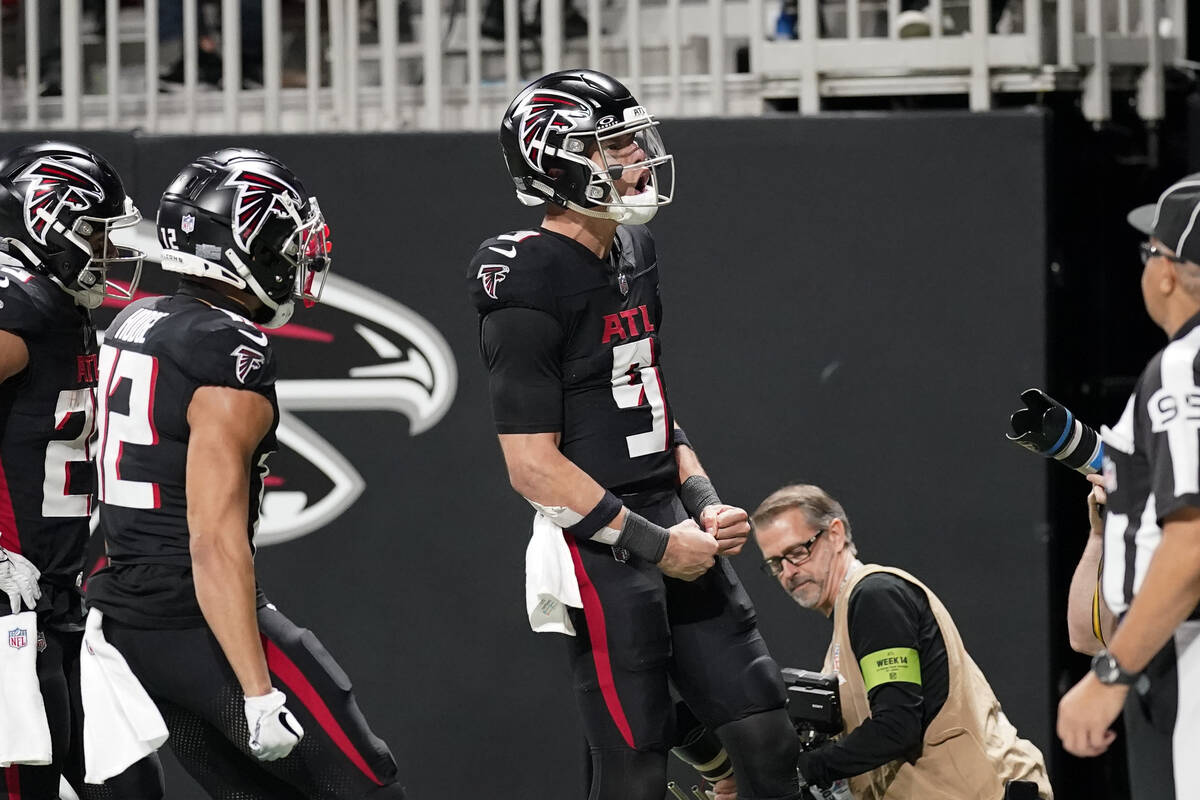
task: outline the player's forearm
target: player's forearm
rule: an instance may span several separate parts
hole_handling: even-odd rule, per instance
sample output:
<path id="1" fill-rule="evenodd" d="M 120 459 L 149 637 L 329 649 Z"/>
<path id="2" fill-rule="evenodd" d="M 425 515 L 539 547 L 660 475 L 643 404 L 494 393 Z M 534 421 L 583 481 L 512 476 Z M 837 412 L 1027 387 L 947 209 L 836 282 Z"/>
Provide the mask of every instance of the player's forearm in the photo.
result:
<path id="1" fill-rule="evenodd" d="M 511 486 L 526 499 L 540 506 L 569 508 L 579 515 L 584 515 L 598 504 L 606 490 L 586 473 L 555 448 L 527 448 L 508 444 L 503 445 Z M 620 530 L 625 513 L 623 508 L 614 519 L 607 522 L 608 526 Z"/>
<path id="2" fill-rule="evenodd" d="M 690 445 L 678 445 L 673 448 L 678 470 L 680 486 L 689 478 L 695 476 L 707 477 L 695 451 Z"/>
<path id="3" fill-rule="evenodd" d="M 1120 626 L 1112 637 L 1108 648 L 1124 669 L 1134 672 L 1141 671 L 1153 657 L 1170 639 L 1174 631 L 1200 602 L 1200 517 L 1193 517 L 1185 520 L 1169 521 L 1163 525 L 1162 541 L 1156 550 L 1138 592 Z"/>
<path id="4" fill-rule="evenodd" d="M 1070 644 L 1073 650 L 1090 655 L 1101 649 L 1101 642 L 1096 638 L 1093 628 L 1093 601 L 1097 588 L 1097 576 L 1103 549 L 1103 543 L 1100 534 L 1093 533 L 1089 535 L 1085 549 L 1076 567 L 1069 587 L 1067 621 Z M 1100 599 L 1102 616 L 1107 613 L 1107 608 Z M 1111 627 L 1105 628 L 1101 630 L 1111 630 Z"/>
<path id="5" fill-rule="evenodd" d="M 215 542 L 198 544 L 194 537 L 192 547 L 192 566 L 197 599 L 203 615 L 231 666 L 246 696 L 265 695 L 271 688 L 270 678 L 259 635 L 256 612 L 256 587 L 252 556 L 247 542 L 243 547 L 227 546 Z"/>

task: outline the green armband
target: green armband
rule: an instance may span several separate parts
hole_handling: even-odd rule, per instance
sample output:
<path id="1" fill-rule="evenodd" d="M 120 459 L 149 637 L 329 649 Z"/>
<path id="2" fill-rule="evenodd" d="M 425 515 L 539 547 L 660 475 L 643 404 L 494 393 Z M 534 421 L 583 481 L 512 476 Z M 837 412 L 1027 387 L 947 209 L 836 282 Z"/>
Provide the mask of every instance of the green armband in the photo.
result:
<path id="1" fill-rule="evenodd" d="M 867 691 L 885 683 L 902 682 L 921 685 L 920 659 L 917 650 L 910 648 L 891 648 L 874 652 L 860 659 L 859 663 Z"/>

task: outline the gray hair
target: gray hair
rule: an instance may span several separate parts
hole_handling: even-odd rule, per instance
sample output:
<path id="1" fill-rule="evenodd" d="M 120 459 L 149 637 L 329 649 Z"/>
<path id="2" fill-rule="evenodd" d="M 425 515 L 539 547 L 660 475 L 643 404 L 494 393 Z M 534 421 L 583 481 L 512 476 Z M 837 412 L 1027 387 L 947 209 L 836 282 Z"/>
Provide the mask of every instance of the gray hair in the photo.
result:
<path id="1" fill-rule="evenodd" d="M 768 524 L 778 515 L 793 509 L 800 510 L 804 515 L 808 524 L 817 529 L 827 529 L 835 519 L 842 521 L 845 541 L 852 554 L 857 554 L 857 548 L 852 538 L 851 525 L 841 504 L 819 486 L 807 484 L 791 484 L 778 489 L 761 502 L 752 515 L 752 522 L 756 527 Z"/>

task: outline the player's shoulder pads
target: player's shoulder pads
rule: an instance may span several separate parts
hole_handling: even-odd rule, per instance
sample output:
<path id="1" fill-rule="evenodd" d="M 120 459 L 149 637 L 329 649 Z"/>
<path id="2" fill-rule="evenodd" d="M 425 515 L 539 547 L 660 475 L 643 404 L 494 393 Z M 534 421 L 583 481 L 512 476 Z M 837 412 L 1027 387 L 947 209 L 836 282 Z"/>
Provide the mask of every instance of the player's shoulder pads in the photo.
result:
<path id="1" fill-rule="evenodd" d="M 266 391 L 272 387 L 276 379 L 276 362 L 268 336 L 240 315 L 217 308 L 206 307 L 191 312 L 186 331 L 188 357 L 179 362 L 183 369 L 200 384 L 258 391 Z"/>
<path id="2" fill-rule="evenodd" d="M 64 326 L 64 320 L 73 326 L 81 321 L 73 312 L 74 301 L 46 276 L 31 272 L 14 265 L 0 264 L 0 330 L 6 330 L 19 335 L 35 335 Z"/>
<path id="3" fill-rule="evenodd" d="M 554 314 L 556 309 L 554 249 L 549 237 L 537 231 L 516 231 L 488 239 L 481 244 L 471 260 L 467 276 L 468 290 L 473 304 L 482 316 L 495 309 L 509 307 L 526 307 Z"/>

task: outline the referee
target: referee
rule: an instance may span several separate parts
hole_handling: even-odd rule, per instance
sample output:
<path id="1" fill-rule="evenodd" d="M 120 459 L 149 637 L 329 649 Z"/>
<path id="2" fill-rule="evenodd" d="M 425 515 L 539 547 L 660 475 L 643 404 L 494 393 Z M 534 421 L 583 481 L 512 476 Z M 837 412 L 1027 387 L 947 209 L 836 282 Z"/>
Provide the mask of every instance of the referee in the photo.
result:
<path id="1" fill-rule="evenodd" d="M 1103 599 L 1120 620 L 1107 648 L 1094 656 L 1091 671 L 1060 701 L 1057 730 L 1066 750 L 1081 757 L 1103 753 L 1115 738 L 1109 727 L 1124 708 L 1132 795 L 1137 800 L 1200 799 L 1200 478 L 1200 264 L 1200 172 L 1169 187 L 1154 205 L 1137 208 L 1129 216 L 1130 223 L 1151 237 L 1141 245 L 1143 299 L 1148 313 L 1169 339 L 1168 345 L 1150 360 L 1115 427 L 1101 429 L 1105 445 L 1104 476 L 1108 505 L 1103 536 L 1104 551 L 1101 584 Z"/>

